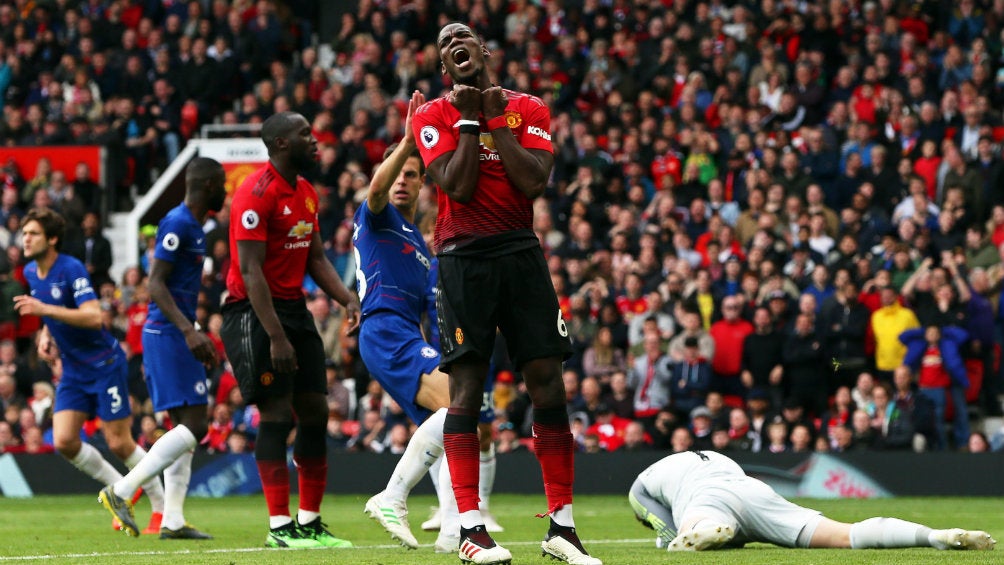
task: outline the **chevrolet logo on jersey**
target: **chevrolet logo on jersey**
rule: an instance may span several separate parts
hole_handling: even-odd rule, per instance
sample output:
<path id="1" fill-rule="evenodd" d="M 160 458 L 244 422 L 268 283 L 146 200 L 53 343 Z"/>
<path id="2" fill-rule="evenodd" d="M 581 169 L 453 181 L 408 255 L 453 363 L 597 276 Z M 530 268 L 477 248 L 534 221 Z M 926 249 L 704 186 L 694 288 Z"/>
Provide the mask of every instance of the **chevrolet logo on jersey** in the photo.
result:
<path id="1" fill-rule="evenodd" d="M 299 240 L 312 234 L 314 225 L 311 221 L 310 223 L 300 220 L 297 224 L 292 227 L 288 233 L 288 237 L 295 237 Z"/>

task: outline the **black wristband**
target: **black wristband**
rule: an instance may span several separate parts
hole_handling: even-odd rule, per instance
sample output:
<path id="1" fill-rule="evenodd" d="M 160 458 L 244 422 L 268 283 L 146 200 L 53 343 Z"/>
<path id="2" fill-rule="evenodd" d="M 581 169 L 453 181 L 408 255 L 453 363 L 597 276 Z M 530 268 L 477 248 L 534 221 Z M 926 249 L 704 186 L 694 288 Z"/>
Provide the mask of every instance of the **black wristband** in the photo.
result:
<path id="1" fill-rule="evenodd" d="M 462 134 L 466 133 L 467 134 L 480 135 L 480 127 L 476 125 L 470 124 L 464 124 L 459 126 L 459 132 Z"/>

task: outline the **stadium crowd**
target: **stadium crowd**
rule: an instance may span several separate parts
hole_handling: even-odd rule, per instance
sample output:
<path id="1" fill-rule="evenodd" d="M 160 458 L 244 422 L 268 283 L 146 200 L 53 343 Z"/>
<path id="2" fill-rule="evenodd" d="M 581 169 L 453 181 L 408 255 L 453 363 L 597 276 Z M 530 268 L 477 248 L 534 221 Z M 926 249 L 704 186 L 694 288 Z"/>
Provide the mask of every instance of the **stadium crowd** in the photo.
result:
<path id="1" fill-rule="evenodd" d="M 112 281 L 110 243 L 101 235 L 101 211 L 129 206 L 130 186 L 141 192 L 203 123 L 247 124 L 287 109 L 306 115 L 322 148 L 312 180 L 322 194 L 319 216 L 328 256 L 350 286 L 355 280 L 351 220 L 385 147 L 401 138 L 408 96 L 416 88 L 432 99 L 446 89 L 434 33 L 447 21 L 465 21 L 486 40 L 500 85 L 537 95 L 550 106 L 556 163 L 546 195 L 535 204 L 535 224 L 575 349 L 563 373 L 573 430 L 581 451 L 720 449 L 766 452 L 890 449 L 987 451 L 1004 449 L 1004 433 L 988 438 L 969 420 L 1000 415 L 1004 222 L 1004 2 L 873 1 L 363 0 L 342 16 L 336 37 L 324 46 L 316 42 L 317 3 L 234 0 L 0 1 L 0 145 L 100 144 L 108 148 L 110 173 L 101 187 L 84 165 L 70 177 L 43 159 L 29 172 L 8 161 L 0 173 L 0 338 L 0 451 L 52 452 L 46 433 L 60 367 L 39 363 L 32 341 L 39 321 L 15 316 L 10 297 L 24 292 L 18 222 L 29 207 L 53 207 L 69 220 L 65 251 L 85 262 L 100 293 L 106 318 L 130 356 L 135 435 L 140 446 L 152 443 L 170 422 L 146 409 L 140 334 L 150 298 L 144 283 L 147 258 Z M 412 424 L 369 376 L 336 306 L 308 283 L 305 292 L 328 354 L 329 441 L 346 450 L 401 453 Z M 259 415 L 243 402 L 225 363 L 213 377 L 208 450 L 245 452 L 254 441 Z M 219 306 L 229 265 L 226 208 L 205 226 L 209 243 L 198 319 L 223 358 Z M 519 375 L 500 353 L 495 394 L 499 453 L 528 448 L 530 402 Z M 419 225 L 429 232 L 435 215 L 434 187 L 423 188 Z M 156 235 L 150 225 L 138 237 L 144 246 Z M 100 422 L 86 431 L 98 443 Z"/>

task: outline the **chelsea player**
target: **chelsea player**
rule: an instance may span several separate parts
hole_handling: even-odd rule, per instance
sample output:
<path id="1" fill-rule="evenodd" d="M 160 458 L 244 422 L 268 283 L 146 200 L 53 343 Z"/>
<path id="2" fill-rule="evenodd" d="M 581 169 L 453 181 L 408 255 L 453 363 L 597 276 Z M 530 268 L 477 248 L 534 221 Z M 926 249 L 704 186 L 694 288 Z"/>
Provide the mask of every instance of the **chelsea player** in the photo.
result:
<path id="1" fill-rule="evenodd" d="M 214 367 L 219 362 L 213 342 L 193 324 L 207 247 L 202 226 L 209 212 L 220 212 L 226 197 L 224 168 L 216 160 L 201 157 L 193 160 L 186 169 L 186 198 L 162 219 L 158 227 L 156 245 L 150 271 L 149 288 L 153 300 L 143 329 L 144 365 L 148 386 L 155 412 L 168 411 L 175 426 L 157 441 L 138 465 L 124 477 L 101 491 L 100 499 L 106 508 L 127 527 L 135 527 L 128 495 L 141 483 L 164 472 L 165 508 L 160 534 L 161 539 L 209 539 L 213 538 L 186 523 L 182 512 L 191 474 L 192 453 L 199 440 L 207 434 L 207 382 L 205 366 Z"/>
<path id="2" fill-rule="evenodd" d="M 357 286 L 362 312 L 359 340 L 360 353 L 368 369 L 413 421 L 421 424 L 409 443 L 385 490 L 368 500 L 364 510 L 405 547 L 417 549 L 418 543 L 408 526 L 406 496 L 443 453 L 443 422 L 449 401 L 448 378 L 438 368 L 440 357 L 438 350 L 430 345 L 421 333 L 422 315 L 426 310 L 431 256 L 421 232 L 414 223 L 424 167 L 417 152 L 410 122 L 414 111 L 426 100 L 417 90 L 410 99 L 404 140 L 389 150 L 384 161 L 374 174 L 366 201 L 357 211 L 354 220 L 354 239 L 357 270 Z M 456 546 L 440 548 L 437 541 L 437 550 L 456 551 Z"/>
<path id="3" fill-rule="evenodd" d="M 61 361 L 63 372 L 57 387 L 53 416 L 53 436 L 56 450 L 76 467 L 102 484 L 110 485 L 122 478 L 120 474 L 92 445 L 81 442 L 80 433 L 84 422 L 95 415 L 101 418 L 103 432 L 110 450 L 131 469 L 141 461 L 146 452 L 134 442 L 131 433 L 131 413 L 127 384 L 127 362 L 121 346 L 102 323 L 100 305 L 84 265 L 74 257 L 59 253 L 65 228 L 65 219 L 49 208 L 34 208 L 27 213 L 21 224 L 24 255 L 30 261 L 23 270 L 31 293 L 14 297 L 15 310 L 21 315 L 41 316 L 44 323 L 37 341 L 38 355 L 47 362 Z M 150 499 L 155 515 L 163 512 L 164 496 L 159 477 L 153 477 L 142 485 Z M 130 536 L 138 535 L 139 531 L 134 522 L 121 525 Z"/>

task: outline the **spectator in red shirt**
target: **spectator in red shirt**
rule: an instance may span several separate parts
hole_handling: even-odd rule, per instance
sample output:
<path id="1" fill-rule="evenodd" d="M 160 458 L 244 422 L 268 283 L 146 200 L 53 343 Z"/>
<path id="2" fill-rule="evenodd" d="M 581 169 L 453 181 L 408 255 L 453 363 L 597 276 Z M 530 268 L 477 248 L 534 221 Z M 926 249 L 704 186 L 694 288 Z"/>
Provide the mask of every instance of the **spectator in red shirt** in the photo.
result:
<path id="1" fill-rule="evenodd" d="M 596 422 L 587 429 L 585 435 L 596 435 L 599 439 L 600 447 L 604 450 L 609 452 L 614 451 L 621 447 L 624 443 L 627 429 L 633 421 L 614 415 L 610 406 L 604 403 L 600 403 L 596 410 Z"/>
<path id="2" fill-rule="evenodd" d="M 130 356 L 142 355 L 142 336 L 143 326 L 146 320 L 149 307 L 150 296 L 145 284 L 140 284 L 136 288 L 131 301 L 126 310 L 127 326 L 125 342 L 128 346 Z"/>
<path id="3" fill-rule="evenodd" d="M 635 272 L 627 273 L 624 284 L 624 292 L 617 297 L 615 301 L 619 312 L 626 323 L 630 323 L 633 317 L 640 314 L 644 314 L 648 310 L 647 297 L 644 293 L 644 283 L 640 275 Z"/>
<path id="4" fill-rule="evenodd" d="M 722 319 L 711 325 L 710 334 L 715 343 L 715 353 L 712 359 L 712 389 L 721 392 L 726 395 L 745 396 L 746 390 L 739 377 L 742 369 L 743 345 L 747 336 L 753 333 L 754 329 L 751 323 L 739 316 L 742 307 L 741 298 L 733 296 L 722 299 Z"/>
<path id="5" fill-rule="evenodd" d="M 223 453 L 227 452 L 227 440 L 234 427 L 230 407 L 226 404 L 217 404 L 213 410 L 213 418 L 210 424 L 208 433 L 203 442 L 211 452 L 216 452 Z"/>

